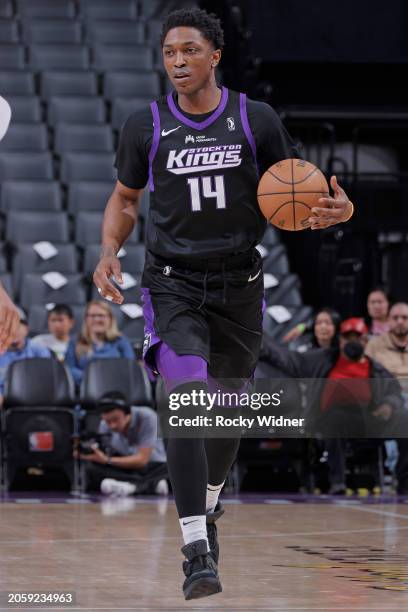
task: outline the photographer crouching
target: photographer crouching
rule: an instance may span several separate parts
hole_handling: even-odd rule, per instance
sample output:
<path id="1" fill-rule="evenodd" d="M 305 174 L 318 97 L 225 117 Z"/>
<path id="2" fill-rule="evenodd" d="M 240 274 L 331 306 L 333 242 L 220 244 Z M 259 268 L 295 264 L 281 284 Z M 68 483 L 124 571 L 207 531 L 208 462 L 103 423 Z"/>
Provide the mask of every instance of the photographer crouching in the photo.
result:
<path id="1" fill-rule="evenodd" d="M 126 496 L 138 493 L 153 493 L 166 496 L 168 492 L 166 455 L 162 439 L 157 439 L 157 415 L 151 408 L 145 407 L 128 406 L 122 394 L 112 394 L 101 398 L 98 407 L 102 415 L 97 436 L 86 436 L 81 440 L 79 458 L 85 462 L 86 491 L 100 491 L 105 494 L 120 496 Z"/>

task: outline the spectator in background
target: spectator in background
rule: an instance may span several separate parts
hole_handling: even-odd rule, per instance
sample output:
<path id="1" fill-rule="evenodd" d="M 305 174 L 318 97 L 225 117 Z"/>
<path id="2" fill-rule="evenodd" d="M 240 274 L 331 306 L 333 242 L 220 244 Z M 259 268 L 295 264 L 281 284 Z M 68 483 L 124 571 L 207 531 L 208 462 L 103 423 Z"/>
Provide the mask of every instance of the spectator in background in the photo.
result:
<path id="1" fill-rule="evenodd" d="M 388 295 L 382 287 L 375 287 L 369 293 L 367 299 L 367 309 L 368 315 L 367 320 L 367 324 L 369 328 L 369 337 L 375 337 L 383 334 L 389 331 L 389 321 L 388 317 L 390 304 Z"/>
<path id="2" fill-rule="evenodd" d="M 64 361 L 70 338 L 70 334 L 75 322 L 72 310 L 67 304 L 56 304 L 48 313 L 48 325 L 49 333 L 38 335 L 32 338 L 32 342 L 37 345 L 45 347 L 52 351 L 60 361 Z"/>
<path id="3" fill-rule="evenodd" d="M 396 377 L 398 378 L 404 392 L 406 406 L 408 409 L 408 303 L 399 302 L 392 306 L 389 313 L 389 331 L 379 336 L 372 338 L 367 345 L 365 351 L 368 356 L 380 363 Z"/>
<path id="4" fill-rule="evenodd" d="M 4 382 L 9 365 L 14 362 L 29 358 L 51 358 L 51 353 L 47 348 L 34 344 L 31 340 L 27 338 L 29 330 L 25 312 L 18 308 L 20 319 L 19 325 L 13 341 L 10 345 L 7 351 L 0 355 L 0 405 L 3 405 L 4 387 Z"/>
<path id="5" fill-rule="evenodd" d="M 150 407 L 128 406 L 123 396 L 119 392 L 102 398 L 99 407 L 102 413 L 102 418 L 99 428 L 99 432 L 101 439 L 111 438 L 103 447 L 96 443 L 92 446 L 93 453 L 89 454 L 81 454 L 80 458 L 86 462 L 87 486 L 88 490 L 96 490 L 106 494 L 121 496 L 125 496 L 150 490 L 158 494 L 168 494 L 166 457 L 163 441 L 157 437 L 157 415 Z"/>
<path id="6" fill-rule="evenodd" d="M 346 438 L 372 437 L 397 438 L 399 457 L 396 470 L 398 478 L 398 492 L 404 495 L 408 494 L 408 413 L 404 410 L 400 383 L 380 363 L 363 355 L 367 342 L 368 329 L 363 319 L 351 318 L 340 324 L 339 348 L 313 349 L 304 354 L 289 350 L 269 339 L 264 351 L 269 363 L 294 378 L 310 379 L 307 390 L 307 427 L 312 432 L 319 432 L 325 437 L 339 443 L 334 446 L 335 452 L 329 452 L 328 459 L 332 493 L 345 493 L 345 459 L 344 447 L 339 453 L 339 445 L 344 446 Z M 341 384 L 334 383 L 335 380 L 344 380 Z"/>
<path id="7" fill-rule="evenodd" d="M 289 348 L 300 352 L 304 352 L 312 348 L 334 348 L 338 343 L 338 335 L 341 318 L 337 312 L 330 308 L 325 307 L 320 309 L 313 318 L 309 322 L 300 324 L 290 330 L 283 339 L 283 341 L 289 343 Z M 302 341 L 302 337 L 307 331 L 311 331 L 311 337 Z"/>
<path id="8" fill-rule="evenodd" d="M 81 332 L 78 337 L 70 340 L 66 354 L 65 362 L 70 369 L 76 384 L 79 385 L 82 379 L 83 373 L 88 362 L 93 359 L 106 358 L 123 358 L 134 359 L 135 355 L 134 351 L 128 339 L 121 334 L 118 329 L 115 317 L 111 308 L 107 303 L 99 301 L 90 301 L 86 308 Z"/>

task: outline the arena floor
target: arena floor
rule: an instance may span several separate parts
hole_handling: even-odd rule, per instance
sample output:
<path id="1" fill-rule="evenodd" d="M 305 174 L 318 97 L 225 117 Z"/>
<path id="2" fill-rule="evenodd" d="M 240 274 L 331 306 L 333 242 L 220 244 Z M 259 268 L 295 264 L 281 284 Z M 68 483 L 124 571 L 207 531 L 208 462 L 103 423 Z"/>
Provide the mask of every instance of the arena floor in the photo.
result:
<path id="1" fill-rule="evenodd" d="M 400 611 L 408 609 L 408 499 L 385 498 L 360 500 L 323 497 L 315 498 L 296 496 L 275 497 L 247 496 L 226 500 L 227 512 L 220 522 L 220 571 L 224 592 L 206 599 L 185 602 L 181 592 L 181 543 L 173 501 L 165 499 L 123 499 L 102 501 L 87 497 L 16 495 L 3 497 L 0 504 L 0 567 L 2 602 L 0 609 L 49 610 L 67 609 L 60 606 L 7 607 L 4 602 L 5 592 L 76 591 L 76 604 L 68 609 L 114 612 L 122 610 L 149 611 L 211 610 L 237 612 L 274 611 Z"/>

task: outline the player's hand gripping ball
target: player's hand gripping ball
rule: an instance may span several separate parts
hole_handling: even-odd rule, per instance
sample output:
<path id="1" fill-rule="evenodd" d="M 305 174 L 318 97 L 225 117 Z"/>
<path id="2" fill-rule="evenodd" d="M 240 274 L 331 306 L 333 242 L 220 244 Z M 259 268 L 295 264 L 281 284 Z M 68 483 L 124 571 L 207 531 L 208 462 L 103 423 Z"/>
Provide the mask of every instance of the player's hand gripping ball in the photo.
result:
<path id="1" fill-rule="evenodd" d="M 261 178 L 258 186 L 257 197 L 260 208 L 264 216 L 270 223 L 283 230 L 298 231 L 310 227 L 310 217 L 314 216 L 311 211 L 312 207 L 322 206 L 318 199 L 329 197 L 329 186 L 322 172 L 311 163 L 300 159 L 286 159 L 276 163 L 267 170 Z"/>

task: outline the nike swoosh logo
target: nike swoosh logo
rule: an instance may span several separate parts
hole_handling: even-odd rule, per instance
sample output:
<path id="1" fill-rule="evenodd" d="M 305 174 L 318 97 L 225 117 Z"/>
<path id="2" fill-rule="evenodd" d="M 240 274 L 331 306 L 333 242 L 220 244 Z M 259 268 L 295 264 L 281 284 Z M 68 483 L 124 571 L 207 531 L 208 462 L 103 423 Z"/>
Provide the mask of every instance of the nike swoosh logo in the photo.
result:
<path id="1" fill-rule="evenodd" d="M 195 519 L 195 520 L 187 522 L 183 522 L 183 526 L 190 524 L 194 522 L 197 522 L 198 519 Z"/>
<path id="2" fill-rule="evenodd" d="M 161 133 L 162 136 L 166 136 L 172 132 L 176 131 L 177 130 L 183 126 L 180 125 L 175 128 L 168 130 L 163 129 Z"/>
<path id="3" fill-rule="evenodd" d="M 248 279 L 248 283 L 249 282 L 253 281 L 260 275 L 261 271 L 260 269 L 257 274 L 254 276 L 252 277 L 251 275 Z"/>

